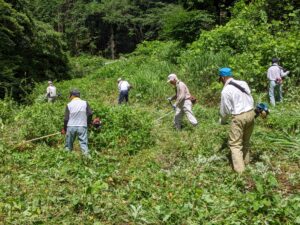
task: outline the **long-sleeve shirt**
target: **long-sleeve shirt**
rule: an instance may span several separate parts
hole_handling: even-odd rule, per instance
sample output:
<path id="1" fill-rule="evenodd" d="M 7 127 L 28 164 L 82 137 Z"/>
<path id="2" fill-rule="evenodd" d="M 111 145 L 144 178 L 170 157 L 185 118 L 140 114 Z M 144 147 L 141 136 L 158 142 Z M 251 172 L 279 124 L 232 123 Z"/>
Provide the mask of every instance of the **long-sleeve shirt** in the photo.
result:
<path id="1" fill-rule="evenodd" d="M 248 85 L 245 81 L 240 81 L 232 79 L 234 78 L 229 78 L 231 79 L 228 79 L 223 88 L 221 95 L 220 115 L 221 115 L 222 122 L 225 122 L 228 116 L 231 115 L 238 115 L 245 112 L 252 110 L 254 107 L 254 103 L 249 86 Z M 228 83 L 231 81 L 239 85 L 243 88 L 244 88 L 247 93 L 242 92 L 240 89 Z"/>
<path id="2" fill-rule="evenodd" d="M 177 81 L 176 86 L 176 95 L 172 97 L 172 100 L 176 99 L 175 104 L 175 106 L 177 106 L 184 103 L 184 100 L 188 99 L 192 96 L 191 95 L 187 86 L 181 81 Z"/>
<path id="3" fill-rule="evenodd" d="M 86 101 L 82 100 L 79 98 L 73 98 L 71 102 L 67 104 L 65 111 L 64 124 L 64 128 L 66 131 L 68 126 L 80 126 L 87 127 L 87 126 L 91 121 L 93 112 L 92 111 L 89 105 Z"/>
<path id="4" fill-rule="evenodd" d="M 56 97 L 56 87 L 52 85 L 50 85 L 49 87 L 48 85 L 46 92 L 47 92 L 46 95 L 48 97 Z"/>
<path id="5" fill-rule="evenodd" d="M 283 67 L 281 67 L 276 63 L 275 63 L 268 69 L 267 74 L 267 78 L 271 81 L 276 81 L 277 79 L 281 79 L 283 77 L 287 76 L 289 73 L 289 71 L 284 72 L 282 68 Z"/>

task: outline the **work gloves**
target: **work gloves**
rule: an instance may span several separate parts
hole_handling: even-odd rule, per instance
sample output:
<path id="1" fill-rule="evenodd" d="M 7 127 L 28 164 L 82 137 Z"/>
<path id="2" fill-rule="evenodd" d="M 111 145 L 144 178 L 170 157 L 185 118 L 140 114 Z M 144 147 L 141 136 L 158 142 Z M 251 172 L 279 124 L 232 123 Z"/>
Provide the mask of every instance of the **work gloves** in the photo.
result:
<path id="1" fill-rule="evenodd" d="M 67 134 L 66 133 L 65 129 L 63 128 L 62 127 L 61 134 L 63 135 Z"/>
<path id="2" fill-rule="evenodd" d="M 176 108 L 176 105 L 175 104 L 171 104 L 172 99 L 173 101 L 173 97 L 168 97 L 167 99 L 170 103 L 172 106 L 172 107 L 175 111 Z"/>

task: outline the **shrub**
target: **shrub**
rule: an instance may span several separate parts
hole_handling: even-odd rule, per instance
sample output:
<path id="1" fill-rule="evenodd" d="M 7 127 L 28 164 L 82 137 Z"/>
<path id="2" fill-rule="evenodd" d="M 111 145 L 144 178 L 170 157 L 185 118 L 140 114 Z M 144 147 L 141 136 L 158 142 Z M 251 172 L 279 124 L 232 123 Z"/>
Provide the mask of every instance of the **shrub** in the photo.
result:
<path id="1" fill-rule="evenodd" d="M 253 89 L 260 91 L 265 90 L 267 82 L 266 72 L 271 62 L 272 57 L 278 57 L 282 59 L 282 65 L 291 71 L 291 77 L 297 77 L 296 82 L 299 82 L 299 75 L 300 69 L 299 56 L 300 36 L 299 32 L 295 32 L 296 27 L 277 22 L 273 20 L 272 23 L 268 23 L 267 5 L 267 1 L 263 0 L 246 5 L 243 0 L 236 4 L 232 10 L 234 16 L 226 25 L 217 27 L 211 31 L 204 31 L 200 38 L 191 45 L 188 51 L 181 56 L 184 62 L 192 62 L 185 64 L 191 68 L 192 74 L 199 74 L 199 82 L 203 80 L 207 81 L 207 66 L 199 65 L 193 66 L 193 62 L 199 61 L 199 57 L 205 59 L 207 55 L 226 56 L 226 60 L 221 61 L 227 65 L 221 65 L 232 67 L 236 77 L 248 81 Z M 214 67 L 215 71 L 220 64 L 212 62 L 207 64 L 212 66 L 211 71 Z M 293 16 L 298 13 L 295 9 Z M 207 61 L 213 61 L 209 57 Z"/>
<path id="2" fill-rule="evenodd" d="M 152 120 L 150 116 L 146 113 L 142 111 L 125 106 L 111 107 L 109 108 L 98 105 L 98 106 L 95 110 L 95 116 L 99 116 L 101 118 L 103 125 L 101 132 L 96 131 L 92 131 L 90 135 L 90 141 L 92 148 L 97 149 L 101 149 L 108 148 L 128 152 L 128 154 L 134 154 L 144 149 L 146 149 L 154 143 L 154 138 L 151 133 L 152 127 Z"/>
<path id="3" fill-rule="evenodd" d="M 15 141 L 19 140 L 26 140 L 58 132 L 60 131 L 63 126 L 63 122 L 64 108 L 58 106 L 58 108 L 54 102 L 54 104 L 42 103 L 38 103 L 31 106 L 26 107 L 15 116 L 15 121 L 13 129 L 14 129 L 11 136 L 15 137 Z M 48 139 L 51 140 L 58 140 L 56 137 Z M 11 131 L 9 128 L 7 132 Z"/>
<path id="4" fill-rule="evenodd" d="M 104 62 L 105 63 L 103 58 L 96 56 L 86 55 L 84 54 L 77 57 L 71 57 L 70 60 L 71 67 L 72 69 L 71 74 L 73 78 L 77 78 L 86 76 L 92 73 L 93 73 L 103 66 L 104 66 Z"/>

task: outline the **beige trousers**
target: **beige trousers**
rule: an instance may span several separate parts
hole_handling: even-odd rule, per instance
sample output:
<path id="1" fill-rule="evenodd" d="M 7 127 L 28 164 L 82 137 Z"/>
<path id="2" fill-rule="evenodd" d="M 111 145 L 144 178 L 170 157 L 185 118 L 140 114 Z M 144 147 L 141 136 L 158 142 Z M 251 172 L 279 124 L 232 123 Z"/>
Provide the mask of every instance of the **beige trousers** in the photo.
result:
<path id="1" fill-rule="evenodd" d="M 198 123 L 198 122 L 194 115 L 192 111 L 192 102 L 189 100 L 185 100 L 183 104 L 177 106 L 176 108 L 174 120 L 174 124 L 176 129 L 181 129 L 181 125 L 183 114 L 185 113 L 188 119 L 192 125 L 196 126 Z"/>
<path id="2" fill-rule="evenodd" d="M 255 114 L 253 110 L 251 110 L 251 111 L 243 113 L 242 114 L 233 116 L 230 129 L 229 136 L 229 142 L 228 142 L 231 152 L 233 167 L 236 172 L 241 173 L 245 170 L 245 164 L 248 164 L 250 160 L 249 152 L 250 148 L 250 138 L 253 131 L 254 125 L 254 120 Z"/>

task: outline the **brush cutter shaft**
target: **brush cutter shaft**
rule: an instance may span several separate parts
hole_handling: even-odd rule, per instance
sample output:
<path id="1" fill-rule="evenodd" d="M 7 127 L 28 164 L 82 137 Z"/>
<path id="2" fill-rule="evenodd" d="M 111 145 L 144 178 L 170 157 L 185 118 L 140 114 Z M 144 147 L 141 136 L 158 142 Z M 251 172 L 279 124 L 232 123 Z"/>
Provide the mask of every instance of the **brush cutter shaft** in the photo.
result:
<path id="1" fill-rule="evenodd" d="M 158 121 L 164 118 L 170 114 L 174 112 L 175 111 L 171 111 L 167 113 L 161 117 L 156 120 L 157 121 Z"/>
<path id="2" fill-rule="evenodd" d="M 43 139 L 53 136 L 60 134 L 61 134 L 61 132 L 58 132 L 51 134 L 37 138 L 36 138 L 29 140 L 24 141 L 25 143 L 32 142 L 34 141 Z"/>

